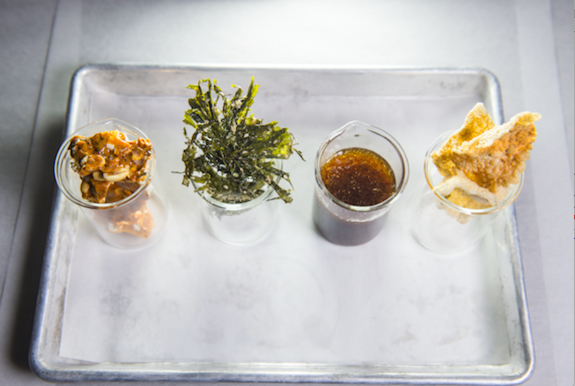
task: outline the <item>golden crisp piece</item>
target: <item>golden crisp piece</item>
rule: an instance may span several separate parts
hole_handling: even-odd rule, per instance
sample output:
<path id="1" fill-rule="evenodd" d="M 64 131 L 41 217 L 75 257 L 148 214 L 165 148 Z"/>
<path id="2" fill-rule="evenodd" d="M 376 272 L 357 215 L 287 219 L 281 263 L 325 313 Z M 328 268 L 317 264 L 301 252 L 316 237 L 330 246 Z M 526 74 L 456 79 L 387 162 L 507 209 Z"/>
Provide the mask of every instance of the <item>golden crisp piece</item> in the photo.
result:
<path id="1" fill-rule="evenodd" d="M 495 126 L 483 104 L 479 103 L 468 113 L 462 128 L 451 136 L 439 151 L 435 152 L 431 155 L 433 161 L 443 176 L 457 175 L 457 168 L 452 158 L 455 150 L 463 143 L 471 140 Z"/>
<path id="2" fill-rule="evenodd" d="M 457 188 L 463 191 L 475 201 L 480 198 L 492 205 L 497 205 L 505 196 L 505 188 L 512 184 L 517 184 L 524 169 L 526 160 L 530 158 L 530 151 L 537 135 L 536 129 L 533 123 L 542 117 L 537 113 L 525 112 L 516 115 L 509 122 L 499 126 L 495 126 L 482 103 L 478 103 L 467 116 L 463 127 L 449 138 L 445 145 L 438 151 L 431 155 L 433 161 L 445 179 L 437 188 L 442 194 L 455 203 L 470 208 L 477 208 L 479 204 L 470 202 L 468 197 L 464 197 L 459 193 L 450 198 L 453 189 Z"/>

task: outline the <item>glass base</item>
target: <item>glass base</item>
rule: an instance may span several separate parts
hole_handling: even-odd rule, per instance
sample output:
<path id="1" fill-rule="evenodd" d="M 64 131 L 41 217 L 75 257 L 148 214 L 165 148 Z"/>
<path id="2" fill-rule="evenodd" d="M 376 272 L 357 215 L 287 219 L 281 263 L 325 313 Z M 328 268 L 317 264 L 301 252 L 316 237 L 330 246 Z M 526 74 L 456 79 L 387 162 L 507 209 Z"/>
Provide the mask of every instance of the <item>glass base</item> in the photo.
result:
<path id="1" fill-rule="evenodd" d="M 276 222 L 277 206 L 277 200 L 269 201 L 263 201 L 258 205 L 247 209 L 239 210 L 229 210 L 215 206 L 202 199 L 202 214 L 205 225 L 209 232 L 217 239 L 225 243 L 233 245 L 249 245 L 254 244 L 262 240 L 270 234 L 273 229 Z"/>
<path id="2" fill-rule="evenodd" d="M 463 220 L 454 213 L 449 212 L 449 208 L 444 207 L 431 190 L 428 190 L 414 206 L 411 218 L 411 230 L 416 239 L 425 247 L 434 252 L 445 254 L 454 254 L 464 252 L 476 246 L 483 237 L 492 222 L 498 213 L 474 216 L 468 216 Z"/>
<path id="3" fill-rule="evenodd" d="M 156 242 L 163 236 L 169 216 L 170 210 L 169 201 L 162 195 L 158 194 L 157 190 L 149 189 L 149 196 L 145 201 L 142 208 L 138 207 L 131 208 L 129 204 L 123 207 L 130 212 L 138 212 L 146 209 L 151 219 L 150 234 L 145 234 L 139 229 L 137 224 L 127 224 L 129 226 L 119 227 L 120 222 L 114 213 L 119 210 L 114 208 L 104 210 L 92 209 L 80 207 L 84 214 L 90 219 L 92 224 L 101 238 L 107 243 L 117 248 L 124 249 L 136 249 L 146 247 Z M 127 228 L 131 226 L 134 229 L 129 232 Z"/>

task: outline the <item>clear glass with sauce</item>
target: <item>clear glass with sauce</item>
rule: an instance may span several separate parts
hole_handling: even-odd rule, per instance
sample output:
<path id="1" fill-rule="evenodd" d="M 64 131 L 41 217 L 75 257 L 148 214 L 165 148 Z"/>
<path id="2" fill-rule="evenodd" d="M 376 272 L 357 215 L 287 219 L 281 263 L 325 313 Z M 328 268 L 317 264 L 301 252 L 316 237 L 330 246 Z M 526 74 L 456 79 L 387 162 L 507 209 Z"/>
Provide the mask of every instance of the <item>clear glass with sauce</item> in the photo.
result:
<path id="1" fill-rule="evenodd" d="M 67 138 L 60 147 L 55 162 L 54 171 L 57 184 L 60 190 L 72 203 L 76 204 L 90 221 L 101 238 L 107 243 L 115 247 L 125 249 L 135 249 L 144 247 L 151 244 L 160 238 L 163 233 L 169 214 L 169 202 L 158 190 L 157 183 L 152 187 L 152 180 L 155 169 L 155 154 L 152 146 L 151 155 L 147 163 L 145 180 L 141 182 L 135 191 L 119 201 L 106 203 L 97 203 L 89 201 L 83 197 L 82 188 L 83 180 L 72 166 L 72 157 L 69 149 L 73 138 L 77 136 L 90 137 L 98 133 L 108 132 L 116 130 L 124 134 L 126 141 L 133 141 L 139 138 L 148 139 L 142 131 L 130 124 L 115 118 L 108 118 L 87 125 L 79 129 Z"/>
<path id="2" fill-rule="evenodd" d="M 409 178 L 409 166 L 407 157 L 401 145 L 388 133 L 383 130 L 359 121 L 352 121 L 330 134 L 326 140 L 321 144 L 315 159 L 315 189 L 313 207 L 313 219 L 318 230 L 327 240 L 335 244 L 351 246 L 367 243 L 378 235 L 384 226 L 386 215 L 404 191 Z M 340 179 L 334 183 L 330 183 L 330 174 Z M 388 192 L 382 194 L 381 191 L 390 188 Z M 376 180 L 380 180 L 380 186 Z"/>

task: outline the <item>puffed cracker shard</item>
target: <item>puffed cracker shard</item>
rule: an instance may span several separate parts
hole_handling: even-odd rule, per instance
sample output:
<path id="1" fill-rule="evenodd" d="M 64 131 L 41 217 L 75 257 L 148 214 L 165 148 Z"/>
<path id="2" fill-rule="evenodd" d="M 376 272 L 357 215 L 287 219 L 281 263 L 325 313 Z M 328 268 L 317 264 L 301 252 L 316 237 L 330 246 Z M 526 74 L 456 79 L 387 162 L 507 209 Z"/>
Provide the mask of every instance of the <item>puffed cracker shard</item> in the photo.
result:
<path id="1" fill-rule="evenodd" d="M 449 138 L 445 145 L 431 156 L 440 173 L 446 178 L 435 188 L 447 197 L 455 188 L 460 189 L 467 194 L 476 197 L 480 197 L 491 205 L 497 205 L 504 199 L 506 188 L 510 185 L 519 183 L 521 173 L 525 170 L 525 162 L 530 156 L 530 152 L 537 135 L 536 129 L 533 123 L 541 118 L 540 114 L 528 112 L 524 112 L 516 115 L 508 122 L 500 126 L 495 126 L 483 104 L 478 103 L 467 116 L 463 127 Z M 468 198 L 456 199 L 458 205 Z"/>

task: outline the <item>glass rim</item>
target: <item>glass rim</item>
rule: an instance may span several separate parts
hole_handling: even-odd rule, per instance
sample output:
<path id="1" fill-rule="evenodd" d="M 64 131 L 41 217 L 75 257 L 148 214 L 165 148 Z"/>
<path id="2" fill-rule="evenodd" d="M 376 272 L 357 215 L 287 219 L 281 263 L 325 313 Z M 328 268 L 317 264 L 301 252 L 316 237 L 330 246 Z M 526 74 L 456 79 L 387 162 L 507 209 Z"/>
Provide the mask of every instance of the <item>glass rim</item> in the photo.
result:
<path id="1" fill-rule="evenodd" d="M 424 175 L 428 186 L 434 194 L 436 198 L 440 200 L 442 204 L 459 213 L 471 216 L 489 215 L 500 211 L 510 206 L 518 197 L 524 185 L 524 173 L 521 173 L 520 180 L 517 184 L 512 184 L 508 186 L 513 188 L 509 190 L 509 191 L 503 202 L 499 205 L 491 206 L 487 208 L 479 209 L 472 209 L 460 206 L 453 203 L 433 189 L 435 188 L 431 174 L 431 166 L 436 168 L 431 159 L 431 154 L 434 152 L 447 141 L 450 136 L 460 129 L 456 129 L 445 132 L 436 138 L 425 154 L 424 163 Z"/>
<path id="2" fill-rule="evenodd" d="M 220 209 L 236 212 L 242 211 L 253 208 L 269 199 L 269 198 L 275 191 L 272 186 L 268 184 L 262 194 L 248 201 L 237 203 L 228 203 L 214 199 L 213 197 L 202 190 L 198 190 L 197 184 L 192 180 L 191 182 L 197 194 L 208 203 Z M 282 171 L 283 169 L 283 159 L 273 159 Z M 273 182 L 279 183 L 281 176 L 276 176 Z"/>
<path id="3" fill-rule="evenodd" d="M 108 203 L 94 203 L 81 198 L 75 193 L 71 191 L 62 180 L 62 174 L 66 168 L 71 168 L 70 163 L 71 159 L 69 149 L 72 138 L 78 135 L 82 131 L 106 125 L 110 122 L 118 123 L 124 126 L 118 131 L 123 132 L 128 132 L 134 135 L 138 138 L 149 139 L 140 129 L 122 120 L 115 118 L 106 118 L 101 120 L 90 123 L 79 128 L 68 136 L 59 148 L 54 165 L 54 172 L 57 185 L 60 191 L 72 202 L 82 207 L 89 209 L 98 209 L 102 210 L 116 208 L 126 205 L 134 200 L 150 185 L 155 169 L 155 151 L 153 145 L 151 149 L 151 158 L 148 162 L 148 171 L 146 178 L 134 192 L 125 198 L 119 201 Z M 77 190 L 80 191 L 80 185 Z"/>
<path id="4" fill-rule="evenodd" d="M 314 165 L 314 170 L 316 182 L 324 194 L 332 201 L 341 207 L 354 212 L 373 212 L 388 207 L 399 198 L 405 189 L 409 178 L 409 162 L 406 154 L 403 148 L 395 138 L 389 133 L 382 129 L 358 120 L 354 120 L 347 123 L 340 128 L 332 132 L 321 144 L 316 155 Z M 354 125 L 364 126 L 369 131 L 381 137 L 389 142 L 393 147 L 399 156 L 403 169 L 403 177 L 397 188 L 391 196 L 385 200 L 377 204 L 368 206 L 360 206 L 345 203 L 334 196 L 326 187 L 321 176 L 321 170 L 320 159 L 328 145 L 334 140 L 345 132 L 347 128 Z"/>

